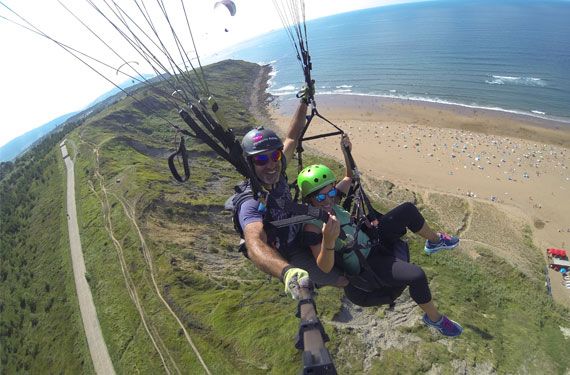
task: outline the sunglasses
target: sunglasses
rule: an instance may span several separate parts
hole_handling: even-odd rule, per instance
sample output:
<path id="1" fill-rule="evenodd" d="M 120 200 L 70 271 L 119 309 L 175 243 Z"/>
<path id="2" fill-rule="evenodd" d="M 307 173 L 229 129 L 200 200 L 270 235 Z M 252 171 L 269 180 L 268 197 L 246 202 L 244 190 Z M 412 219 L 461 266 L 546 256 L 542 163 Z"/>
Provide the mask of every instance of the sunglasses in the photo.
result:
<path id="1" fill-rule="evenodd" d="M 273 151 L 270 155 L 264 154 L 254 155 L 252 158 L 253 163 L 258 166 L 262 166 L 266 165 L 269 161 L 270 157 L 274 162 L 279 162 L 282 158 L 282 151 L 280 150 L 275 150 L 277 151 Z"/>
<path id="2" fill-rule="evenodd" d="M 334 186 L 329 192 L 325 193 L 316 194 L 314 197 L 316 201 L 320 203 L 326 200 L 327 197 L 332 198 L 336 197 L 337 195 L 337 190 Z"/>

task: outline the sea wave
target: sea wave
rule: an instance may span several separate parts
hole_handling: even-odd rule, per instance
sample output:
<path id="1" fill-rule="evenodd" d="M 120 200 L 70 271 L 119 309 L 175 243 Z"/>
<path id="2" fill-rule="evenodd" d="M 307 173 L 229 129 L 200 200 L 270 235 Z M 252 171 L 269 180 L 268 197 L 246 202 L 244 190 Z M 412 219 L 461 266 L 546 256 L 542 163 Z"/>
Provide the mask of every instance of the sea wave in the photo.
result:
<path id="1" fill-rule="evenodd" d="M 272 90 L 274 91 L 281 92 L 295 90 L 295 86 L 291 84 Z"/>
<path id="2" fill-rule="evenodd" d="M 297 91 L 284 91 L 280 92 L 270 92 L 271 95 L 278 96 L 282 96 L 293 95 L 297 94 Z"/>
<path id="3" fill-rule="evenodd" d="M 277 62 L 277 60 L 272 60 L 268 62 L 269 61 L 263 60 L 260 60 L 256 61 L 250 61 L 256 64 L 261 66 L 270 65 L 273 67 L 275 67 L 275 65 Z"/>
<path id="4" fill-rule="evenodd" d="M 505 76 L 497 75 L 492 75 L 491 78 L 485 81 L 486 83 L 496 85 L 503 85 L 507 84 L 514 85 L 531 86 L 542 87 L 546 86 L 546 82 L 540 78 L 532 77 Z"/>
<path id="5" fill-rule="evenodd" d="M 342 85 L 334 86 L 338 89 L 349 89 L 353 87 L 353 85 L 348 85 L 344 84 Z"/>
<path id="6" fill-rule="evenodd" d="M 549 116 L 545 112 L 533 110 L 531 111 L 508 109 L 500 107 L 478 105 L 476 104 L 468 104 L 435 98 L 419 96 L 398 95 L 392 94 L 376 94 L 352 92 L 345 93 L 339 92 L 330 91 L 326 92 L 319 92 L 319 94 L 328 95 L 343 95 L 360 96 L 377 97 L 424 102 L 462 107 L 474 109 L 488 110 L 519 115 L 527 116 L 569 124 L 570 124 L 570 119 L 565 117 Z"/>
<path id="7" fill-rule="evenodd" d="M 294 85 L 290 84 L 286 85 L 276 89 L 271 88 L 267 91 L 271 94 L 277 96 L 282 96 L 293 95 L 297 94 L 298 91 Z"/>
<path id="8" fill-rule="evenodd" d="M 356 94 L 350 89 L 335 89 L 331 90 L 321 90 L 317 91 L 317 95 L 323 95 L 342 94 Z"/>
<path id="9" fill-rule="evenodd" d="M 278 71 L 274 65 L 272 65 L 271 68 L 272 68 L 268 75 L 269 77 L 268 81 L 267 83 L 270 90 L 269 89 L 269 92 L 274 85 L 275 87 L 275 79 L 278 72 Z"/>

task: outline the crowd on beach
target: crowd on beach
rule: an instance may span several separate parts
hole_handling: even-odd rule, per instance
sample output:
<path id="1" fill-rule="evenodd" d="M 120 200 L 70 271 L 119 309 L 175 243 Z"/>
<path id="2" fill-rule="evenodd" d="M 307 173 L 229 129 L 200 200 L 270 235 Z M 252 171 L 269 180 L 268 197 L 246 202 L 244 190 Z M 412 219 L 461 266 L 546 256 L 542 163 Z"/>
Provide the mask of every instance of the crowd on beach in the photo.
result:
<path id="1" fill-rule="evenodd" d="M 570 173 L 567 165 L 570 155 L 567 149 L 558 146 L 543 144 L 462 130 L 452 129 L 440 129 L 409 124 L 406 128 L 395 131 L 390 131 L 390 125 L 380 125 L 378 129 L 373 131 L 373 138 L 384 148 L 393 150 L 404 156 L 409 152 L 416 152 L 419 159 L 432 159 L 438 162 L 443 162 L 447 159 L 448 175 L 452 176 L 462 169 L 474 171 L 479 171 L 482 177 L 499 181 L 504 180 L 514 183 L 532 179 L 539 179 L 546 174 L 557 174 L 565 181 L 570 181 Z M 348 125 L 349 131 L 371 133 L 372 131 L 362 126 Z M 487 197 L 480 197 L 495 201 L 502 200 L 497 194 Z M 469 190 L 464 194 L 471 197 L 478 197 L 477 192 Z M 534 208 L 541 208 L 541 204 L 537 201 Z"/>
<path id="2" fill-rule="evenodd" d="M 369 121 L 353 120 L 343 122 L 353 137 L 355 144 L 360 150 L 370 148 L 383 155 L 380 159 L 385 161 L 382 165 L 380 178 L 392 178 L 406 175 L 406 171 L 417 170 L 417 179 L 409 182 L 420 183 L 422 170 L 431 169 L 440 181 L 445 181 L 450 193 L 499 203 L 512 202 L 514 198 L 524 202 L 524 206 L 540 212 L 544 206 L 549 204 L 545 191 L 557 192 L 570 190 L 570 152 L 568 148 L 551 144 L 460 129 L 434 127 L 415 124 L 391 124 L 384 122 L 376 123 Z M 558 233 L 570 233 L 570 226 L 562 220 L 556 223 Z M 396 163 L 402 169 L 391 173 L 387 170 Z M 367 172 L 378 174 L 373 166 L 368 168 Z"/>

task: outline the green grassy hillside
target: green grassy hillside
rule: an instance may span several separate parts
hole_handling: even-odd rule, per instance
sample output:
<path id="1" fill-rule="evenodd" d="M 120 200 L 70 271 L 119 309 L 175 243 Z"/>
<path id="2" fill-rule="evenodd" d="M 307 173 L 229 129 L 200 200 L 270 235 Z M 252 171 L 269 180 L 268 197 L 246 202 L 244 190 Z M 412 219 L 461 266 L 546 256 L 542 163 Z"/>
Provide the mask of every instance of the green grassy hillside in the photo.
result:
<path id="1" fill-rule="evenodd" d="M 93 371 L 77 303 L 69 251 L 64 197 L 65 189 L 65 172 L 58 145 L 64 135 L 56 134 L 49 137 L 14 164 L 6 163 L 1 164 L 2 179 L 0 183 L 1 202 L 0 265 L 0 368 L 2 373 L 88 373 Z M 70 131 L 73 126 L 68 126 L 66 132 Z"/>
<path id="2" fill-rule="evenodd" d="M 203 373 L 194 346 L 212 374 L 297 373 L 301 359 L 293 340 L 298 327 L 295 303 L 284 294 L 280 282 L 268 278 L 237 252 L 238 237 L 233 230 L 230 213 L 223 210 L 223 203 L 241 177 L 204 145 L 190 138 L 191 181 L 183 185 L 173 180 L 166 165 L 166 156 L 175 149 L 174 134 L 163 119 L 183 125 L 166 101 L 144 87 L 137 92 L 138 101 L 126 98 L 94 115 L 67 134 L 68 148 L 75 163 L 79 222 L 87 272 L 103 333 L 117 373 Z M 379 308 L 358 308 L 344 301 L 340 289 L 323 288 L 317 298 L 318 311 L 331 338 L 329 346 L 340 373 L 423 373 L 431 370 L 440 373 L 543 373 L 564 374 L 569 369 L 570 348 L 559 327 L 570 327 L 570 312 L 554 305 L 544 290 L 538 249 L 533 248 L 530 228 L 509 237 L 528 252 L 522 269 L 499 258 L 492 249 L 477 247 L 428 257 L 421 255 L 422 243 L 411 236 L 412 261 L 426 268 L 440 310 L 462 323 L 466 330 L 459 340 L 443 339 L 420 324 L 421 313 L 405 293 L 393 311 Z M 69 260 L 64 204 L 65 178 L 57 137 L 44 143 L 33 155 L 14 164 L 2 164 L 2 234 L 0 287 L 2 292 L 0 327 L 2 368 L 8 372 L 93 373 L 78 311 Z M 252 84 L 267 68 L 245 62 L 227 61 L 208 67 L 205 75 L 230 125 L 240 135 L 259 122 L 251 113 L 263 103 L 252 102 L 252 90 L 265 90 Z M 383 211 L 406 199 L 415 200 L 435 227 L 447 228 L 446 217 L 440 214 L 442 207 L 455 206 L 460 219 L 466 206 L 441 196 L 426 199 L 383 182 L 370 182 L 369 188 L 391 198 L 376 203 Z M 305 165 L 317 160 L 315 156 L 306 155 Z M 340 171 L 339 163 L 326 161 Z M 470 217 L 477 218 L 478 206 Z M 478 228 L 472 220 L 470 231 Z"/>

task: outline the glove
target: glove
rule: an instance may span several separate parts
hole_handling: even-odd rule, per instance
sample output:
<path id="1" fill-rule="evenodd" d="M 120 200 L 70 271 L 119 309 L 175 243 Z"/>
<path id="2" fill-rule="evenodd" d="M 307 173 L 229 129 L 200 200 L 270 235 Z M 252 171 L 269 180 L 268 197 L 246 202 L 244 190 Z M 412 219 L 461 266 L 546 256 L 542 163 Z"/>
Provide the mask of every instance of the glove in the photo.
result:
<path id="1" fill-rule="evenodd" d="M 301 101 L 305 103 L 305 104 L 309 104 L 311 99 L 313 99 L 315 92 L 314 85 L 314 81 L 312 81 L 311 85 L 307 86 L 305 84 L 297 94 L 297 97 L 301 99 Z"/>
<path id="2" fill-rule="evenodd" d="M 290 268 L 285 271 L 283 276 L 283 280 L 285 285 L 285 292 L 291 295 L 293 299 L 299 299 L 299 287 L 310 287 L 311 285 L 309 277 L 308 272 L 302 269 L 298 268 Z"/>

